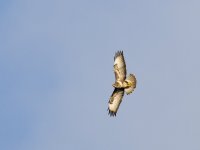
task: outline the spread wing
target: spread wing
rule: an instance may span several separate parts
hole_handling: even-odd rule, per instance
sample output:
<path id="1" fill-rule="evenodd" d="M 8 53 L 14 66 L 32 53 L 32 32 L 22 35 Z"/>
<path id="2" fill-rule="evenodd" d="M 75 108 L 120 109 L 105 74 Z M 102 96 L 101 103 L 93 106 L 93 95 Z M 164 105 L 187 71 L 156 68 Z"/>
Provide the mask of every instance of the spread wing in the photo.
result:
<path id="1" fill-rule="evenodd" d="M 119 51 L 115 53 L 114 60 L 114 68 L 115 80 L 117 81 L 121 81 L 123 82 L 125 80 L 126 76 L 126 67 L 125 60 L 123 55 L 123 51 Z"/>
<path id="2" fill-rule="evenodd" d="M 122 88 L 115 88 L 109 100 L 108 111 L 109 111 L 109 115 L 112 116 L 116 116 L 116 114 L 121 102 L 124 95 L 124 89 Z"/>

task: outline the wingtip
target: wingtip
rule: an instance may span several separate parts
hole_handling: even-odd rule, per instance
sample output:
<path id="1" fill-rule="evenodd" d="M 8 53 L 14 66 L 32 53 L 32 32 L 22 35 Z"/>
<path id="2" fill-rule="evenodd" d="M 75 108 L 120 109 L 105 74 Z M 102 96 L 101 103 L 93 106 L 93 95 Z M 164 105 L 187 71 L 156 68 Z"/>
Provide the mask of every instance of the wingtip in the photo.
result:
<path id="1" fill-rule="evenodd" d="M 119 51 L 115 52 L 114 61 L 118 56 L 123 55 L 123 50 L 117 50 Z"/>
<path id="2" fill-rule="evenodd" d="M 108 107 L 108 115 L 110 115 L 110 117 L 116 117 L 116 112 L 110 111 Z"/>

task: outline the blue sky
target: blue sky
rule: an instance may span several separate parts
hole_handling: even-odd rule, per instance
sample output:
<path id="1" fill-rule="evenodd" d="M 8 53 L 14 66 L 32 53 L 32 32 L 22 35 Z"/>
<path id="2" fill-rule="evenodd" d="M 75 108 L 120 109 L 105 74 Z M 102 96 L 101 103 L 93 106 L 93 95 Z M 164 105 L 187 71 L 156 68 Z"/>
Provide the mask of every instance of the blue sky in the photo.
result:
<path id="1" fill-rule="evenodd" d="M 185 1 L 177 0 L 162 1 L 158 0 L 141 0 L 89 1 L 37 0 L 33 1 L 27 0 L 0 1 L 0 104 L 0 150 L 43 150 L 68 149 L 72 150 L 79 149 L 87 150 L 89 149 L 104 150 L 112 149 L 119 150 L 124 149 L 147 150 L 200 150 L 200 122 L 199 115 L 200 97 L 199 86 L 200 46 L 199 42 L 200 34 L 199 6 L 200 2 L 196 0 Z M 107 103 L 113 90 L 112 85 L 114 81 L 113 66 L 114 53 L 118 50 L 124 50 L 128 72 L 136 75 L 138 83 L 135 92 L 129 96 L 125 96 L 116 118 L 110 118 L 107 114 Z"/>

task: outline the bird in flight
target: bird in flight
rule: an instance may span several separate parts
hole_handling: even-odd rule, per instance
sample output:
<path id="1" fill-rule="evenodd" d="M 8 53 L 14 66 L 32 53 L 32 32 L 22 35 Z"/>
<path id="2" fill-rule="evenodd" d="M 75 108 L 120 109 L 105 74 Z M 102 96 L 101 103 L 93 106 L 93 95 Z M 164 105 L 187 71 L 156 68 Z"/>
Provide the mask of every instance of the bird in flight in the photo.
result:
<path id="1" fill-rule="evenodd" d="M 136 78 L 133 74 L 129 74 L 126 78 L 127 71 L 126 70 L 126 65 L 123 53 L 123 51 L 119 51 L 115 53 L 114 60 L 114 66 L 115 82 L 112 86 L 114 87 L 114 90 L 109 100 L 108 105 L 108 114 L 111 116 L 116 116 L 116 114 L 120 105 L 121 102 L 125 92 L 127 95 L 132 93 L 136 87 Z"/>

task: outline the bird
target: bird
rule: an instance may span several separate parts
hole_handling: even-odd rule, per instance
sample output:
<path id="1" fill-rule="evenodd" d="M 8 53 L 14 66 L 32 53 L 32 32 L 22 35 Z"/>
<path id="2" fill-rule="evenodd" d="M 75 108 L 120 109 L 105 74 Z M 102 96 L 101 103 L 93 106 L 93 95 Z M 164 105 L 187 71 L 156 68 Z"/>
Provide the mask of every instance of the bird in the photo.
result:
<path id="1" fill-rule="evenodd" d="M 126 65 L 123 53 L 123 51 L 118 51 L 115 53 L 114 60 L 114 65 L 115 83 L 111 85 L 114 87 L 114 90 L 111 96 L 110 97 L 108 104 L 108 114 L 111 116 L 116 116 L 118 109 L 122 101 L 125 92 L 128 95 L 132 93 L 136 87 L 136 82 L 137 82 L 136 78 L 134 74 L 129 74 L 127 77 L 126 74 L 127 74 Z"/>

